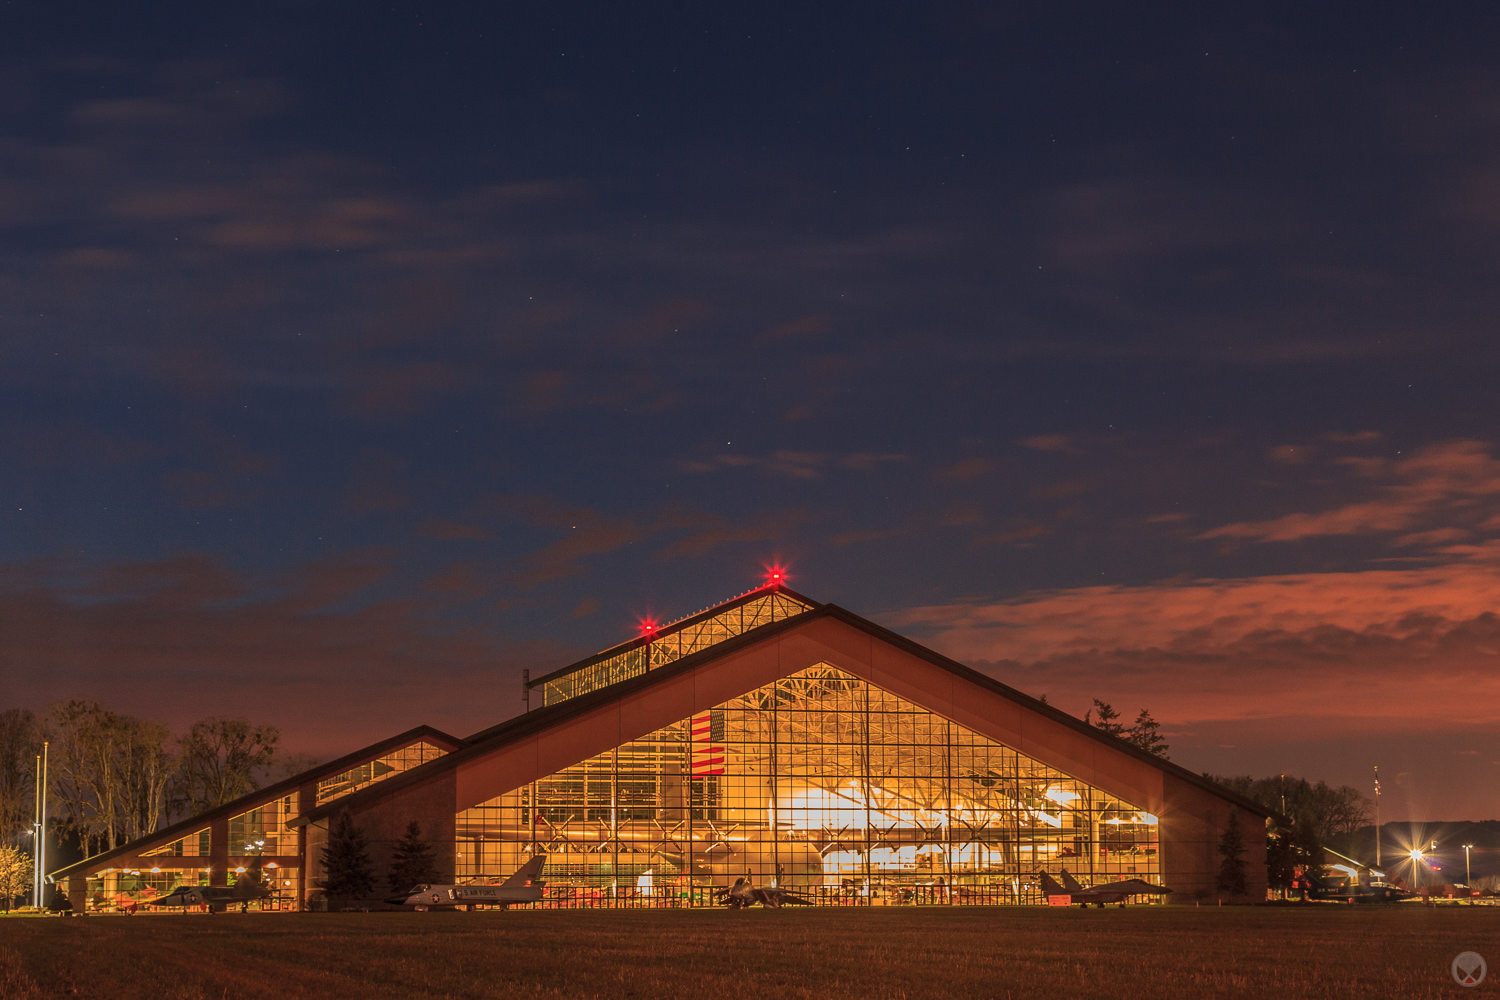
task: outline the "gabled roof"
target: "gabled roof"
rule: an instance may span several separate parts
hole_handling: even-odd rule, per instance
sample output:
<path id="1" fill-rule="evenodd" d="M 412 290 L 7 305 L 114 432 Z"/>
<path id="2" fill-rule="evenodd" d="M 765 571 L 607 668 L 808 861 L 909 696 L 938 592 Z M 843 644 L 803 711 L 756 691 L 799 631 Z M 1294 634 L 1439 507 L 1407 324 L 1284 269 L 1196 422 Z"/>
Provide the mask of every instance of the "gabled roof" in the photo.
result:
<path id="1" fill-rule="evenodd" d="M 1070 715 L 836 605 L 810 603 L 808 613 L 760 627 L 634 677 L 553 705 L 533 710 L 471 736 L 463 748 L 334 802 L 318 807 L 294 821 L 294 825 L 316 822 L 350 806 L 359 806 L 454 769 L 466 762 L 546 731 L 623 698 L 639 694 L 717 659 L 788 633 L 818 619 L 833 619 L 953 674 L 968 683 L 1001 696 L 1110 748 L 1139 760 L 1263 817 L 1271 815 L 1262 806 L 1196 773 L 1102 731 Z"/>
<path id="2" fill-rule="evenodd" d="M 376 759 L 394 750 L 425 740 L 452 752 L 462 747 L 466 741 L 424 724 L 281 780 L 144 837 L 93 856 L 51 873 L 53 878 L 79 870 L 92 869 L 115 858 L 138 853 L 142 850 L 170 843 L 222 818 L 229 818 L 296 791 L 305 783 L 341 773 L 360 764 Z"/>
<path id="3" fill-rule="evenodd" d="M 591 667 L 627 657 L 631 652 L 653 646 L 662 647 L 669 646 L 672 638 L 684 633 L 705 622 L 728 614 L 741 607 L 774 596 L 783 597 L 810 610 L 819 607 L 818 603 L 780 583 L 772 583 L 749 591 L 719 604 L 654 629 L 650 634 L 643 634 L 539 677 L 526 680 L 525 687 L 527 692 L 540 689 L 544 691 L 549 683 L 572 675 L 584 673 Z"/>

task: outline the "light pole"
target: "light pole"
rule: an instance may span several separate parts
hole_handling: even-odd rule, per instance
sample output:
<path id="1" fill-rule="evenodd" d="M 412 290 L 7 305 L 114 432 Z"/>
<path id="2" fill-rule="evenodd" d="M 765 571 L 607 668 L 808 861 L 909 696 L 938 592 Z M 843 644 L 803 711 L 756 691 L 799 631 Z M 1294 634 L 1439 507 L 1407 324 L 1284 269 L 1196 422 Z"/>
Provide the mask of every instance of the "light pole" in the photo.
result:
<path id="1" fill-rule="evenodd" d="M 1420 865 L 1424 857 L 1423 851 L 1419 848 L 1413 848 L 1409 853 L 1412 862 L 1413 882 L 1413 890 L 1420 888 Z"/>
<path id="2" fill-rule="evenodd" d="M 1469 895 L 1469 902 L 1472 906 L 1474 894 L 1471 883 L 1470 864 L 1470 852 L 1473 846 L 1467 843 L 1462 846 L 1465 853 L 1465 866 L 1466 872 L 1465 885 Z"/>

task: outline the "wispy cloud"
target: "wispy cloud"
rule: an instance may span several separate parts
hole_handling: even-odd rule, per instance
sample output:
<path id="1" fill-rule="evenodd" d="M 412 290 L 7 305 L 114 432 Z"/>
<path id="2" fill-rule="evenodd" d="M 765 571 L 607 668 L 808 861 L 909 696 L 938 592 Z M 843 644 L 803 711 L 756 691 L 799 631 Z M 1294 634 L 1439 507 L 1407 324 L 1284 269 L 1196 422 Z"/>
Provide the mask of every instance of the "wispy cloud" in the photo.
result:
<path id="1" fill-rule="evenodd" d="M 1138 698 L 1159 716 L 1184 721 L 1273 716 L 1356 720 L 1392 716 L 1474 722 L 1490 719 L 1500 680 L 1500 546 L 1482 556 L 1431 568 L 1274 576 L 1230 580 L 1196 579 L 1133 587 L 1094 587 L 1034 594 L 1003 602 L 974 602 L 911 609 L 897 618 L 944 652 L 966 662 L 995 664 L 1007 681 L 1029 690 L 1051 692 L 1055 700 L 1081 712 L 1092 694 Z"/>
<path id="2" fill-rule="evenodd" d="M 1433 540 L 1452 541 L 1460 530 L 1482 528 L 1486 502 L 1500 496 L 1500 461 L 1492 457 L 1490 444 L 1475 440 L 1456 440 L 1429 445 L 1407 457 L 1346 457 L 1334 460 L 1333 468 L 1372 485 L 1374 496 L 1320 511 L 1290 513 L 1275 518 L 1226 524 L 1201 533 L 1199 539 L 1238 539 L 1253 542 L 1288 542 L 1328 536 L 1407 533 L 1405 544 L 1412 544 L 1419 529 L 1429 529 L 1428 520 L 1440 516 L 1449 523 L 1441 529 L 1444 534 L 1427 536 Z"/>
<path id="3" fill-rule="evenodd" d="M 762 456 L 734 453 L 721 453 L 710 458 L 689 460 L 681 463 L 685 471 L 703 473 L 728 469 L 752 469 L 768 475 L 807 480 L 818 479 L 832 471 L 870 472 L 889 464 L 906 462 L 909 457 L 901 453 L 857 452 L 838 454 L 811 451 L 777 450 Z"/>

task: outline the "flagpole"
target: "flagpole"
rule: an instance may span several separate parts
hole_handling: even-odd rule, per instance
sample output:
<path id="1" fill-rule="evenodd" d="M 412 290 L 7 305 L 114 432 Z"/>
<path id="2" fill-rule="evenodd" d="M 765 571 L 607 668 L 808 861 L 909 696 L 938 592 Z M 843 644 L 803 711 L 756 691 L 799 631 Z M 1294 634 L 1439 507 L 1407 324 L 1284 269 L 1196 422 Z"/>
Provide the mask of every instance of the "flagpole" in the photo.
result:
<path id="1" fill-rule="evenodd" d="M 46 790 L 48 766 L 48 754 L 49 742 L 44 740 L 41 761 L 40 806 L 40 824 L 37 857 L 41 859 L 38 874 L 39 881 L 38 906 L 44 905 L 42 898 L 45 894 L 46 840 L 46 821 L 47 801 Z"/>
<path id="2" fill-rule="evenodd" d="M 42 862 L 39 854 L 42 836 L 41 812 L 43 775 L 41 753 L 35 756 L 35 783 L 34 810 L 32 831 L 33 891 L 33 905 L 39 908 L 42 904 L 41 879 Z"/>
<path id="3" fill-rule="evenodd" d="M 1381 833 L 1380 810 L 1380 800 L 1381 788 L 1378 776 L 1378 764 L 1374 764 L 1374 773 L 1375 815 L 1375 857 L 1377 870 L 1381 864 Z"/>

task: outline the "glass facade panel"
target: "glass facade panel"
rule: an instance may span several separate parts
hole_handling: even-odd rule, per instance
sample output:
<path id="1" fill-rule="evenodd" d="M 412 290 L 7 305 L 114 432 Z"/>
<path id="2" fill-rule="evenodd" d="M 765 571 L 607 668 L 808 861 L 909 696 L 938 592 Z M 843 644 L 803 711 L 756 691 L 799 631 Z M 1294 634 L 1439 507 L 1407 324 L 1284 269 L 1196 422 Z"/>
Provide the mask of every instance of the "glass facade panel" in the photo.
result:
<path id="1" fill-rule="evenodd" d="M 246 856 L 262 853 L 268 855 L 292 855 L 298 852 L 297 832 L 288 825 L 295 816 L 295 794 L 273 800 L 246 812 L 230 818 L 228 822 L 228 854 L 232 856 Z"/>
<path id="2" fill-rule="evenodd" d="M 1085 884 L 1131 877 L 1157 879 L 1160 871 L 1155 819 L 1138 808 L 823 663 L 458 814 L 455 876 L 461 881 L 505 877 L 536 849 L 551 855 L 545 873 L 551 905 L 699 905 L 712 902 L 710 890 L 746 875 L 757 885 L 779 885 L 830 904 L 1001 903 L 1042 902 L 1036 872 L 1067 870 Z"/>
<path id="3" fill-rule="evenodd" d="M 173 842 L 143 853 L 141 856 L 150 857 L 208 857 L 210 853 L 210 832 L 207 827 Z"/>
<path id="4" fill-rule="evenodd" d="M 420 741 L 370 761 L 366 762 L 339 774 L 319 781 L 316 796 L 316 803 L 320 805 L 338 799 L 370 785 L 443 756 L 447 751 L 424 741 Z"/>
<path id="5" fill-rule="evenodd" d="M 183 886 L 209 886 L 211 869 L 204 867 L 176 869 L 110 869 L 86 879 L 86 905 L 89 912 L 107 913 L 124 911 L 133 906 L 141 913 L 181 913 L 181 908 L 154 909 L 145 904 Z M 273 910 L 294 909 L 300 869 L 267 864 L 262 872 L 266 885 L 271 891 L 271 897 L 250 901 L 250 910 Z M 232 886 L 240 872 L 230 870 L 225 881 Z M 204 908 L 189 908 L 190 911 L 205 912 Z M 225 904 L 237 908 L 240 903 Z"/>
<path id="6" fill-rule="evenodd" d="M 110 869 L 86 880 L 86 904 L 88 912 L 118 912 L 134 906 L 139 910 L 150 910 L 144 905 L 150 900 L 158 898 L 178 887 L 209 884 L 209 869 L 205 867 L 181 869 Z"/>
<path id="7" fill-rule="evenodd" d="M 541 687 L 542 705 L 551 705 L 631 678 L 761 626 L 796 616 L 809 610 L 809 606 L 779 591 L 773 590 L 764 595 L 726 609 L 721 613 L 699 620 L 687 619 L 684 624 L 666 627 L 652 641 L 585 663 L 554 678 L 544 678 L 531 685 Z"/>

